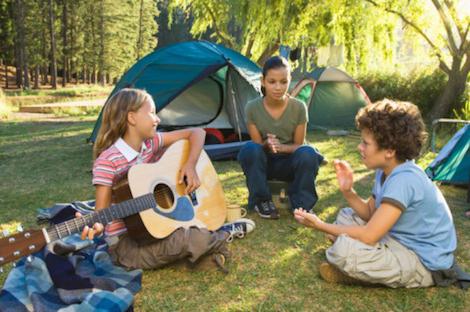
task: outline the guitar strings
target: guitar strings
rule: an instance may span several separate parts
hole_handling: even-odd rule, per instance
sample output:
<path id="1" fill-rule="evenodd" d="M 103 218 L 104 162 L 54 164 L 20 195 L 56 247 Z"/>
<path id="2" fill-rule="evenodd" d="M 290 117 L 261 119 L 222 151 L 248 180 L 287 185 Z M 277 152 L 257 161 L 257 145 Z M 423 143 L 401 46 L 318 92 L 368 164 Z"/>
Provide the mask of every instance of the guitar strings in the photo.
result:
<path id="1" fill-rule="evenodd" d="M 175 201 L 170 199 L 174 196 L 169 196 L 173 193 L 168 186 L 164 185 L 164 186 L 154 190 L 153 194 L 159 197 L 161 196 L 167 206 L 172 206 L 168 204 Z M 77 227 L 75 221 L 71 222 L 72 220 L 67 221 L 63 222 L 54 226 L 55 230 L 60 232 L 60 234 L 58 233 L 59 238 L 64 232 L 68 235 L 72 234 L 73 230 L 68 226 L 68 223 L 73 223 L 75 228 Z M 83 225 L 88 225 L 88 222 L 93 220 L 93 213 L 91 214 L 84 215 L 81 217 L 86 219 L 84 220 L 79 220 L 79 222 L 83 222 Z M 96 215 L 101 211 L 95 211 Z M 111 206 L 106 208 L 106 209 L 111 208 Z M 160 201 L 156 200 L 158 204 L 158 202 Z M 105 210 L 100 210 L 103 211 Z"/>

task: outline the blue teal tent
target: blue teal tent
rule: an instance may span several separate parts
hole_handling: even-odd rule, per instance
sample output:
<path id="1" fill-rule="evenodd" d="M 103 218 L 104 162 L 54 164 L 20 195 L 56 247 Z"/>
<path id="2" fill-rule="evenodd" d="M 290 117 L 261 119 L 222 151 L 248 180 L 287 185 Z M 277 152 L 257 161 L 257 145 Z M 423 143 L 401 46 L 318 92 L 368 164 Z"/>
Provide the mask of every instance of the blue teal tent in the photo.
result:
<path id="1" fill-rule="evenodd" d="M 432 180 L 459 185 L 469 185 L 468 201 L 470 202 L 470 123 L 458 131 L 452 138 L 442 149 L 432 163 L 425 170 L 428 175 Z"/>
<path id="2" fill-rule="evenodd" d="M 114 88 L 110 96 L 119 90 L 128 87 L 144 89 L 152 95 L 155 101 L 157 113 L 162 121 L 160 127 L 164 129 L 172 129 L 193 126 L 220 130 L 226 136 L 230 136 L 240 141 L 246 136 L 247 130 L 245 125 L 244 106 L 250 100 L 260 96 L 260 82 L 261 70 L 255 63 L 237 52 L 217 44 L 205 41 L 190 41 L 176 44 L 159 49 L 151 53 L 140 60 L 127 71 Z M 94 142 L 101 124 L 101 113 L 89 140 Z M 218 158 L 218 149 L 212 148 L 209 154 L 213 159 Z M 227 157 L 226 151 L 222 151 L 220 155 Z M 224 145 L 218 147 L 223 150 Z M 233 143 L 229 146 L 233 150 Z"/>

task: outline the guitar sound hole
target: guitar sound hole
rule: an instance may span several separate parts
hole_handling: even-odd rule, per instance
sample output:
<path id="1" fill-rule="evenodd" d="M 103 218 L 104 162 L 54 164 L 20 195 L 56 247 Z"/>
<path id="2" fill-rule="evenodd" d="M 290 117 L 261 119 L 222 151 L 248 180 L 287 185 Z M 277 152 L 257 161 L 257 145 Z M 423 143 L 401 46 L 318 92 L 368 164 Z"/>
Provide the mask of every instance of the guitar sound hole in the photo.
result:
<path id="1" fill-rule="evenodd" d="M 163 209 L 169 209 L 173 206 L 174 200 L 174 196 L 172 191 L 167 185 L 163 184 L 157 184 L 154 190 L 154 196 L 159 207 Z"/>

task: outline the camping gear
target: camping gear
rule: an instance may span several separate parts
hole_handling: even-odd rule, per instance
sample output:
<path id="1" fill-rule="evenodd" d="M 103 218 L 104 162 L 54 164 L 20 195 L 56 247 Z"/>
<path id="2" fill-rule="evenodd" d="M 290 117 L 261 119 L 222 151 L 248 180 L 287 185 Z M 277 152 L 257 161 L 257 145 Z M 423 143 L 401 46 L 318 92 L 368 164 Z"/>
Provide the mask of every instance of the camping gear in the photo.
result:
<path id="1" fill-rule="evenodd" d="M 117 84 L 110 96 L 123 88 L 129 87 L 143 89 L 154 97 L 157 113 L 161 121 L 158 129 L 167 130 L 189 127 L 213 128 L 224 131 L 226 135 L 235 134 L 232 140 L 241 141 L 248 136 L 245 124 L 244 107 L 247 102 L 260 96 L 260 84 L 261 70 L 255 63 L 237 52 L 217 44 L 205 41 L 190 41 L 176 44 L 156 50 L 143 58 L 130 68 Z M 102 117 L 100 113 L 89 141 L 94 142 L 100 126 Z M 222 153 L 225 158 L 227 153 L 223 151 L 224 144 L 216 144 L 218 149 L 212 148 L 217 158 Z M 237 148 L 228 155 L 232 157 L 238 152 Z M 212 152 L 207 153 L 212 159 Z"/>
<path id="2" fill-rule="evenodd" d="M 247 212 L 247 210 L 246 209 L 235 204 L 232 204 L 227 206 L 227 210 L 226 221 L 229 222 L 234 222 L 246 216 Z"/>
<path id="3" fill-rule="evenodd" d="M 469 185 L 469 196 L 468 200 L 470 203 L 470 123 L 457 132 L 442 149 L 432 163 L 425 170 L 428 176 L 434 181 L 438 181 L 458 185 Z"/>
<path id="4" fill-rule="evenodd" d="M 355 129 L 355 116 L 360 108 L 370 103 L 368 96 L 356 80 L 355 80 L 346 73 L 334 67 L 319 67 L 314 70 L 303 77 L 291 91 L 291 95 L 303 101 L 308 107 L 309 120 L 308 127 L 309 130 L 318 129 L 328 130 L 329 129 Z"/>

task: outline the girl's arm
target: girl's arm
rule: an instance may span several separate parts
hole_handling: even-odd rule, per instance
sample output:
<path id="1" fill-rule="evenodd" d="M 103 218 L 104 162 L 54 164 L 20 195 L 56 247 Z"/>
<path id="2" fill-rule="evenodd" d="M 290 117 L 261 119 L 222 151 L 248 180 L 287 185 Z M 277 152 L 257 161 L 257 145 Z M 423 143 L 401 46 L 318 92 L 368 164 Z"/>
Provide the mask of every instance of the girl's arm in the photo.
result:
<path id="1" fill-rule="evenodd" d="M 377 243 L 384 235 L 388 233 L 393 226 L 398 220 L 402 212 L 402 210 L 398 207 L 389 203 L 383 203 L 376 211 L 368 223 L 362 226 L 353 226 L 333 224 L 326 223 L 321 220 L 315 215 L 300 209 L 294 210 L 294 215 L 297 221 L 307 226 L 332 235 L 337 236 L 345 234 L 366 244 L 373 245 Z"/>
<path id="2" fill-rule="evenodd" d="M 108 207 L 111 205 L 111 199 L 112 189 L 110 186 L 100 185 L 96 185 L 95 190 L 96 188 L 96 199 L 95 208 L 97 211 Z M 82 240 L 88 236 L 89 239 L 92 240 L 94 236 L 102 233 L 104 229 L 103 223 L 95 223 L 91 229 L 87 225 L 83 228 L 81 236 Z M 81 214 L 77 212 L 76 217 L 81 217 Z"/>
<path id="3" fill-rule="evenodd" d="M 168 146 L 179 140 L 183 139 L 187 139 L 189 141 L 190 145 L 189 155 L 187 161 L 183 166 L 180 171 L 180 176 L 179 183 L 183 183 L 186 176 L 186 181 L 185 181 L 187 185 L 185 191 L 186 194 L 190 193 L 197 189 L 201 184 L 198 176 L 195 169 L 198 160 L 204 144 L 205 135 L 205 131 L 200 128 L 189 128 L 185 129 L 167 132 L 162 133 L 163 146 Z"/>

